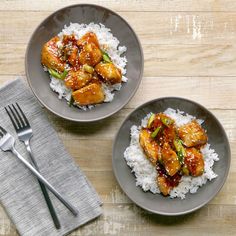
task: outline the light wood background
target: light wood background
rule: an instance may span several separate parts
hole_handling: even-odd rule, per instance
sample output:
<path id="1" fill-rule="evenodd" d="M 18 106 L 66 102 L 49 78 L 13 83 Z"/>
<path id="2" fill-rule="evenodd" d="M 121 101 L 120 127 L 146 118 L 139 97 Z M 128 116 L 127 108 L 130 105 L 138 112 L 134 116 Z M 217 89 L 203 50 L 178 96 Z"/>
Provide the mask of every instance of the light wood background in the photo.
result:
<path id="1" fill-rule="evenodd" d="M 95 1 L 87 0 L 86 3 L 96 3 L 107 7 L 117 12 L 130 23 L 140 38 L 143 48 L 145 60 L 143 80 L 135 96 L 124 109 L 110 118 L 92 125 L 81 125 L 71 122 L 67 122 L 46 111 L 51 122 L 55 127 L 67 149 L 92 183 L 104 202 L 104 212 L 103 216 L 72 233 L 71 236 L 88 235 L 173 235 L 236 235 L 236 108 L 236 0 L 130 0 L 99 0 Z M 226 183 L 220 193 L 206 206 L 194 213 L 180 217 L 165 217 L 151 214 L 141 209 L 132 203 L 120 189 L 113 175 L 111 163 L 112 143 L 116 132 L 124 119 L 134 108 L 148 100 L 164 96 L 180 96 L 197 101 L 211 110 L 224 126 L 230 141 L 232 156 L 230 173 Z M 39 1 L 25 0 L 1 0 L 0 5 L 0 85 L 21 75 L 25 75 L 24 64 L 25 51 L 30 35 L 39 23 L 52 12 L 64 6 L 81 2 L 77 0 L 43 0 Z M 13 236 L 18 234 L 14 226 L 5 213 L 4 209 L 0 206 L 0 236 Z"/>

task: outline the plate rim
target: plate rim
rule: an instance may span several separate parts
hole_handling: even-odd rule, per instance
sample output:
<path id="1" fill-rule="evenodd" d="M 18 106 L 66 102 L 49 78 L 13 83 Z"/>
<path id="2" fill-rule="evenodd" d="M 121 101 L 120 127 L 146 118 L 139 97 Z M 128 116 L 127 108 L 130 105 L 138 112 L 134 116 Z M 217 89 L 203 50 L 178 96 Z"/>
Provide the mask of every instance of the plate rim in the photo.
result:
<path id="1" fill-rule="evenodd" d="M 109 117 L 113 115 L 122 109 L 133 97 L 137 91 L 143 78 L 144 64 L 144 58 L 143 49 L 140 41 L 136 33 L 129 23 L 121 16 L 119 14 L 112 10 L 103 6 L 96 4 L 91 4 L 81 3 L 79 4 L 74 4 L 63 7 L 51 13 L 38 24 L 31 35 L 28 42 L 25 54 L 25 63 L 24 61 L 25 68 L 25 72 L 28 84 L 29 84 L 30 88 L 34 95 L 40 103 L 42 105 L 48 110 L 54 114 L 66 120 L 72 121 L 80 123 L 88 123 L 102 120 Z M 85 7 L 87 6 L 89 7 L 100 8 L 110 12 L 122 20 L 133 33 L 135 38 L 136 38 L 140 51 L 141 63 L 141 69 L 138 78 L 139 78 L 135 87 L 131 93 L 129 97 L 125 102 L 121 104 L 114 110 L 108 114 L 95 118 L 89 119 L 78 119 L 62 115 L 51 108 L 37 96 L 37 93 L 33 87 L 31 83 L 31 81 L 28 70 L 29 67 L 27 62 L 29 56 L 28 56 L 31 44 L 33 40 L 33 38 L 38 30 L 46 21 L 59 12 L 69 8 L 80 7 Z"/>
<path id="2" fill-rule="evenodd" d="M 227 135 L 223 126 L 217 118 L 212 112 L 202 105 L 192 100 L 181 97 L 173 96 L 165 96 L 167 97 L 162 97 L 150 100 L 140 105 L 136 108 L 124 119 L 115 135 L 112 148 L 112 169 L 116 179 L 119 185 L 122 190 L 130 200 L 138 206 L 147 211 L 152 213 L 161 215 L 166 216 L 174 216 L 185 215 L 193 212 L 201 208 L 205 205 L 209 203 L 220 191 L 224 185 L 228 177 L 231 164 L 231 150 L 229 140 Z M 127 191 L 123 189 L 122 184 L 118 176 L 117 170 L 116 170 L 115 166 L 115 162 L 114 158 L 115 146 L 122 127 L 136 111 L 150 104 L 151 103 L 157 102 L 164 99 L 176 99 L 182 101 L 186 101 L 192 103 L 197 106 L 206 111 L 214 118 L 221 129 L 226 139 L 226 144 L 228 151 L 228 164 L 226 168 L 225 174 L 222 181 L 218 187 L 216 193 L 206 200 L 204 201 L 199 205 L 191 209 L 174 213 L 172 212 L 165 212 L 157 210 L 154 210 L 150 208 L 143 206 L 133 199 L 132 196 L 128 195 Z M 135 187 L 140 188 L 140 185 Z"/>

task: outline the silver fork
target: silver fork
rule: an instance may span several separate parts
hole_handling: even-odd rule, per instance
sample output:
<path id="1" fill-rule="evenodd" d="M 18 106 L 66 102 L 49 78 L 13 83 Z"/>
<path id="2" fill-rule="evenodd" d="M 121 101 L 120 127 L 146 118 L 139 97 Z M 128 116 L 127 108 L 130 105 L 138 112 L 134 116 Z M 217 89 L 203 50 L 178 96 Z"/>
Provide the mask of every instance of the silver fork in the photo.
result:
<path id="1" fill-rule="evenodd" d="M 39 169 L 36 161 L 32 153 L 30 145 L 30 140 L 33 135 L 33 133 L 30 125 L 29 122 L 24 113 L 18 104 L 19 103 L 16 103 L 17 109 L 14 104 L 10 105 L 8 105 L 5 109 L 15 129 L 18 136 L 18 139 L 24 143 L 29 154 L 31 161 L 35 168 L 39 171 Z M 38 181 L 44 197 L 54 224 L 57 229 L 60 229 L 60 223 L 52 203 L 46 188 L 44 184 L 39 181 Z"/>
<path id="2" fill-rule="evenodd" d="M 78 212 L 76 208 L 62 195 L 40 174 L 37 170 L 20 155 L 15 148 L 15 141 L 14 137 L 10 134 L 3 128 L 0 125 L 0 147 L 4 152 L 9 151 L 13 153 L 32 173 L 34 175 L 38 178 L 38 180 L 44 184 L 65 206 L 66 207 L 71 211 L 73 215 L 77 216 L 78 214 Z"/>

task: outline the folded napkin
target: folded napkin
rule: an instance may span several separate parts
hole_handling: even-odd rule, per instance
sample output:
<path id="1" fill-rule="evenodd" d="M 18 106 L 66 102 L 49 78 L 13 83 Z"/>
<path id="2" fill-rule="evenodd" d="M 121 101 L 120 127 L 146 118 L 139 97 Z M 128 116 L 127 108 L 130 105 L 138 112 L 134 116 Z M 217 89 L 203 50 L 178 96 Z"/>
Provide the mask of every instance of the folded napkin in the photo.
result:
<path id="1" fill-rule="evenodd" d="M 18 141 L 15 131 L 3 107 L 12 103 L 18 102 L 30 122 L 33 132 L 33 136 L 31 140 L 31 147 L 40 170 L 43 176 L 62 194 L 78 209 L 79 214 L 76 218 L 70 212 L 53 194 L 49 193 L 59 219 L 61 224 L 61 230 L 56 230 L 55 228 L 37 180 L 26 168 L 12 153 L 0 151 L 0 200 L 21 235 L 26 236 L 54 236 L 67 234 L 83 224 L 99 216 L 102 212 L 100 207 L 101 202 L 97 194 L 80 169 L 75 164 L 71 157 L 68 153 L 44 114 L 41 107 L 22 79 L 18 79 L 0 88 L 0 125 L 12 134 L 16 139 L 16 148 L 25 159 L 29 160 L 24 144 Z"/>

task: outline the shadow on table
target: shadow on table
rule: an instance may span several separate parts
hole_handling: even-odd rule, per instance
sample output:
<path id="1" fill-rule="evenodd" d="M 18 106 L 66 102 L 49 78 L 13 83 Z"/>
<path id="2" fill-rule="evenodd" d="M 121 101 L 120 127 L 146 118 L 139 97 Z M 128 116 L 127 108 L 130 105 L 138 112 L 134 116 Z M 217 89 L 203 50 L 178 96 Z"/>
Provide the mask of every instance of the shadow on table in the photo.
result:
<path id="1" fill-rule="evenodd" d="M 109 134 L 113 137 L 116 133 L 121 123 L 124 119 L 124 112 L 119 112 L 112 116 L 99 121 L 87 123 L 80 123 L 66 120 L 57 116 L 45 109 L 45 112 L 47 116 L 51 122 L 58 133 L 68 133 L 77 135 L 81 136 L 85 135 L 86 136 L 96 135 L 96 134 L 100 135 L 108 131 L 109 129 Z"/>
<path id="2" fill-rule="evenodd" d="M 189 220 L 193 218 L 196 214 L 197 213 L 189 213 L 189 214 L 181 216 L 165 216 L 157 215 L 153 215 L 149 217 L 149 221 L 153 222 L 151 223 L 156 223 L 164 225 L 173 225 L 185 223 Z"/>
<path id="3" fill-rule="evenodd" d="M 135 211 L 142 217 L 146 219 L 145 220 L 152 224 L 157 224 L 167 226 L 171 226 L 185 223 L 192 219 L 196 216 L 200 214 L 198 213 L 202 210 L 198 210 L 194 212 L 185 215 L 175 216 L 166 216 L 150 213 L 137 206 L 134 207 L 140 209 Z"/>

